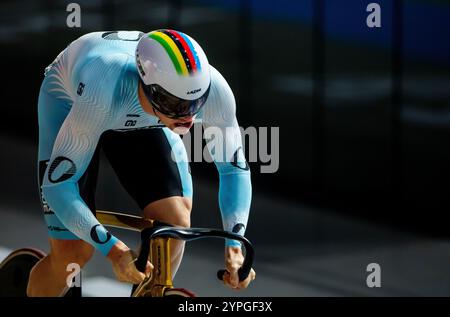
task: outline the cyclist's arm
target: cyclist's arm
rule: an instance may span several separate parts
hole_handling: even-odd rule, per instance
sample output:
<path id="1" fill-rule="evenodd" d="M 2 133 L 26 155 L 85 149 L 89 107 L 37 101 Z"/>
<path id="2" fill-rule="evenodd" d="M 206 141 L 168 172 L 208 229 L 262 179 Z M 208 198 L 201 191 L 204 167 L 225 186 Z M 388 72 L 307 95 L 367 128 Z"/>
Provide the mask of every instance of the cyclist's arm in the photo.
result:
<path id="1" fill-rule="evenodd" d="M 248 220 L 252 193 L 250 170 L 244 156 L 240 131 L 236 117 L 236 106 L 234 96 L 228 84 L 218 71 L 211 67 L 211 88 L 210 95 L 201 115 L 203 124 L 205 128 L 205 137 L 208 141 L 208 148 L 218 170 L 220 179 L 219 190 L 219 204 L 222 216 L 223 225 L 225 230 L 244 235 Z M 226 246 L 241 246 L 238 241 L 230 240 L 226 240 Z M 222 137 L 217 137 L 217 131 Z"/>
<path id="2" fill-rule="evenodd" d="M 43 192 L 49 205 L 66 228 L 83 240 L 89 243 L 106 255 L 117 241 L 98 221 L 80 196 L 77 182 L 82 176 L 86 170 L 95 151 L 99 139 L 103 131 L 107 130 L 114 120 L 110 106 L 117 79 L 116 73 L 120 72 L 119 65 L 102 61 L 90 63 L 85 70 L 81 71 L 75 83 L 81 82 L 84 86 L 81 96 L 77 94 L 70 112 L 61 127 L 55 142 L 49 164 L 44 177 Z"/>

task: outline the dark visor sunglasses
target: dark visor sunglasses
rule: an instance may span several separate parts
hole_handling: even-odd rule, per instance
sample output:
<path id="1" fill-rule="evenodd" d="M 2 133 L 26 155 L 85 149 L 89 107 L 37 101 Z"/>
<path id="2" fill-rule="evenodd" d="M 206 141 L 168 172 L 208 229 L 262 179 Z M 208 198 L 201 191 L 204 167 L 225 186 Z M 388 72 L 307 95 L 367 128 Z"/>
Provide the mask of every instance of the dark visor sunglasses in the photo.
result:
<path id="1" fill-rule="evenodd" d="M 163 114 L 168 117 L 174 119 L 183 117 L 192 116 L 198 113 L 206 101 L 209 94 L 210 84 L 206 91 L 200 98 L 193 100 L 188 100 L 177 97 L 173 95 L 157 84 L 145 85 L 141 78 L 141 83 L 146 96 L 152 104 L 155 109 Z"/>

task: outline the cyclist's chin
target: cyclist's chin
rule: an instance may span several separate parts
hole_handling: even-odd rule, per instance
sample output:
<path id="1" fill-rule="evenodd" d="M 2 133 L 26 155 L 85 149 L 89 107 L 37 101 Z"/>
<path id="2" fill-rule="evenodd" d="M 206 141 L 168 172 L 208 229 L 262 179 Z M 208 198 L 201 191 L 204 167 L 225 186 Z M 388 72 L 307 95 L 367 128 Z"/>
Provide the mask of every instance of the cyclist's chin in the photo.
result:
<path id="1" fill-rule="evenodd" d="M 174 126 L 171 130 L 177 134 L 182 135 L 184 135 L 188 133 L 190 129 L 190 127 L 178 126 Z"/>

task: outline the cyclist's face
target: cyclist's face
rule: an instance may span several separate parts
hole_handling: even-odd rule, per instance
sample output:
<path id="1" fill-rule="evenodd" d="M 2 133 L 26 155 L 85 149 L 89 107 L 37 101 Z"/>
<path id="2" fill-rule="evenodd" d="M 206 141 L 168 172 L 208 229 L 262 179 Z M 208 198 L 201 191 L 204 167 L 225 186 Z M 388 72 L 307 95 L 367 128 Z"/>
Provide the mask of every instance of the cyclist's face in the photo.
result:
<path id="1" fill-rule="evenodd" d="M 178 134 L 186 134 L 192 126 L 196 115 L 173 119 L 166 116 L 158 111 L 155 110 L 145 96 L 143 91 L 141 85 L 139 85 L 138 95 L 140 103 L 144 111 L 159 118 L 160 122 L 173 131 Z"/>

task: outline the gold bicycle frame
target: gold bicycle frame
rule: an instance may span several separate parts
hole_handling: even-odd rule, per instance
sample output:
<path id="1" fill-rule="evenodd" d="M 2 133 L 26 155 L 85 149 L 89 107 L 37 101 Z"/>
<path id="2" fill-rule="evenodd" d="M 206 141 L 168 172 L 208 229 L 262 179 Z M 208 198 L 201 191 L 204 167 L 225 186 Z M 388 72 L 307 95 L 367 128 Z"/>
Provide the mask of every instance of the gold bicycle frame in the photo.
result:
<path id="1" fill-rule="evenodd" d="M 150 277 L 141 282 L 133 292 L 132 297 L 142 297 L 146 296 L 157 297 L 162 297 L 167 289 L 173 288 L 170 253 L 170 238 L 158 237 L 150 241 L 150 248 L 149 261 L 153 264 L 154 268 Z M 147 228 L 152 228 L 154 224 L 154 220 L 147 219 L 137 216 L 114 212 L 98 210 L 96 212 L 96 216 L 99 222 L 106 226 L 129 230 L 140 232 Z"/>

